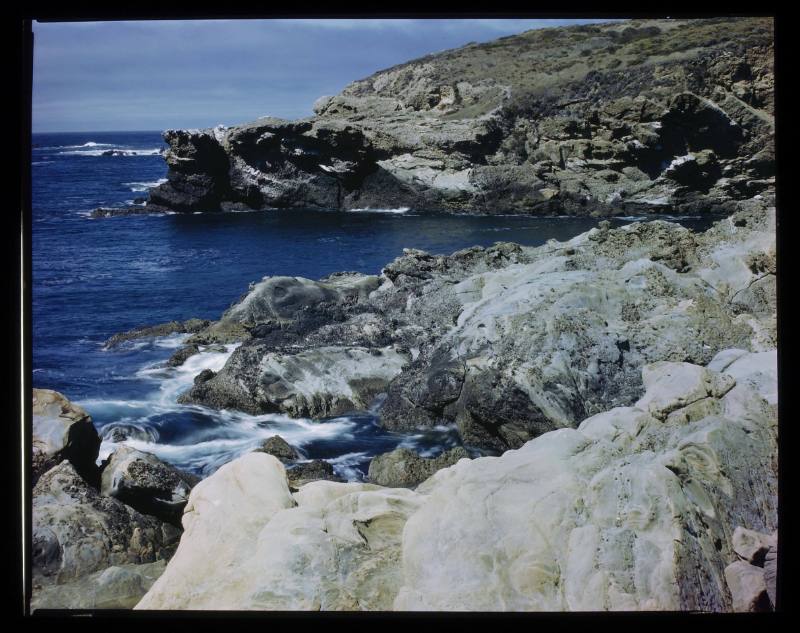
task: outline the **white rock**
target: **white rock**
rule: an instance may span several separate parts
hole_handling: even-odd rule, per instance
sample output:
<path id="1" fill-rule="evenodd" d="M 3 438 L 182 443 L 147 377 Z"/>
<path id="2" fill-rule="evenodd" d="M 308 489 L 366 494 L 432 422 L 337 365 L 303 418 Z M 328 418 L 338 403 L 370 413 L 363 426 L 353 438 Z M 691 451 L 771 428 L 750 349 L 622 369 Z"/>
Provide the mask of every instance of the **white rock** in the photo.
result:
<path id="1" fill-rule="evenodd" d="M 774 412 L 748 384 L 733 388 L 731 377 L 683 362 L 646 367 L 648 391 L 642 401 L 650 408 L 692 407 L 696 395 L 718 402 L 717 410 L 747 413 L 743 420 L 717 414 L 700 417 L 671 415 L 660 421 L 638 406 L 618 408 L 585 420 L 579 428 L 549 432 L 502 456 L 463 460 L 436 473 L 414 491 L 351 483 L 313 482 L 290 497 L 281 463 L 263 454 L 250 454 L 224 467 L 192 490 L 181 546 L 165 572 L 136 608 L 165 609 L 343 609 L 492 611 L 505 610 L 730 610 L 746 603 L 739 588 L 733 605 L 725 583 L 750 590 L 757 580 L 741 573 L 724 573 L 732 547 L 729 520 L 770 531 L 777 523 L 777 476 L 772 459 L 775 453 Z M 725 407 L 733 393 L 741 406 Z M 763 403 L 746 406 L 745 398 Z"/>

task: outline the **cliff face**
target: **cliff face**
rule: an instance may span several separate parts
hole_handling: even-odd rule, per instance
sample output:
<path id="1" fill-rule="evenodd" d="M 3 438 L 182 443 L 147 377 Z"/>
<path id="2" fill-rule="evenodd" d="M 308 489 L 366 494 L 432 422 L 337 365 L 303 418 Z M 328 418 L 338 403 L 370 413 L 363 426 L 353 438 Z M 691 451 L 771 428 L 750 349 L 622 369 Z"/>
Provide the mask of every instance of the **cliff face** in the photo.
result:
<path id="1" fill-rule="evenodd" d="M 349 85 L 336 97 L 322 97 L 313 105 L 317 116 L 295 121 L 266 118 L 230 128 L 166 131 L 168 182 L 151 191 L 148 208 L 181 212 L 292 207 L 334 209 L 410 207 L 430 211 L 544 214 L 620 214 L 656 211 L 734 211 L 739 200 L 761 195 L 769 200 L 774 188 L 773 27 L 770 18 L 726 18 L 694 20 L 640 20 L 591 26 L 544 29 L 439 53 L 379 72 Z"/>

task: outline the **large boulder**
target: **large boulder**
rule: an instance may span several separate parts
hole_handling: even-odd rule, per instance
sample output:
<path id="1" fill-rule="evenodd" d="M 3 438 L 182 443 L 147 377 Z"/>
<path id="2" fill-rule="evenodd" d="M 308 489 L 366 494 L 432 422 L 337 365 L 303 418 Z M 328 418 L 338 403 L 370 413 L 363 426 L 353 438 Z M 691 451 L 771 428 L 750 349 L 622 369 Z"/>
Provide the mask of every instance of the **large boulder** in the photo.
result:
<path id="1" fill-rule="evenodd" d="M 151 515 L 180 527 L 181 517 L 192 487 L 201 480 L 196 475 L 179 470 L 163 462 L 154 455 L 126 446 L 120 446 L 110 455 L 102 470 L 100 491 L 104 495 L 113 497 L 144 514 Z"/>
<path id="2" fill-rule="evenodd" d="M 776 413 L 762 396 L 775 386 L 763 384 L 760 392 L 745 380 L 726 390 L 705 387 L 728 379 L 684 362 L 653 371 L 643 400 L 635 406 L 611 409 L 584 420 L 577 429 L 561 429 L 545 434 L 501 456 L 464 460 L 437 472 L 414 491 L 357 483 L 313 482 L 290 495 L 284 468 L 276 458 L 255 452 L 231 462 L 193 489 L 184 519 L 185 532 L 177 553 L 136 609 L 469 610 L 670 610 L 731 611 L 740 605 L 731 601 L 725 569 L 734 553 L 731 525 L 748 525 L 759 532 L 771 532 L 777 524 Z M 651 415 L 649 404 L 668 392 L 675 406 L 662 420 Z"/>
<path id="3" fill-rule="evenodd" d="M 69 461 L 63 461 L 40 477 L 32 492 L 32 565 L 34 586 L 70 582 L 94 572 L 116 565 L 139 564 L 168 559 L 174 551 L 180 536 L 180 529 L 153 517 L 144 515 L 116 499 L 102 495 L 84 481 Z"/>
<path id="4" fill-rule="evenodd" d="M 181 403 L 196 403 L 215 408 L 235 408 L 256 414 L 271 412 L 283 412 L 299 417 L 323 418 L 369 407 L 377 395 L 386 391 L 391 380 L 401 372 L 408 359 L 406 354 L 394 347 L 377 348 L 329 346 L 299 351 L 277 352 L 267 343 L 254 341 L 238 348 L 220 371 L 213 377 L 197 384 L 178 398 Z"/>
<path id="5" fill-rule="evenodd" d="M 32 441 L 33 449 L 32 472 L 34 485 L 42 474 L 65 459 L 69 460 L 77 471 L 88 481 L 96 486 L 99 474 L 96 463 L 98 457 L 101 440 L 88 413 L 56 391 L 45 389 L 33 389 L 32 428 Z"/>

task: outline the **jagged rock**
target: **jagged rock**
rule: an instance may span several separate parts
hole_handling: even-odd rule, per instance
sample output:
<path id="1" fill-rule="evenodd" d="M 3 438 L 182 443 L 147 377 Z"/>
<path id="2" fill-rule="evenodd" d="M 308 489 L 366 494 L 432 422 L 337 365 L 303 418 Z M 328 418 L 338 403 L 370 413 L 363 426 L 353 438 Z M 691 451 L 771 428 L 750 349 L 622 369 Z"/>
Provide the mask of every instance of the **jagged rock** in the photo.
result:
<path id="1" fill-rule="evenodd" d="M 496 452 L 518 447 L 534 437 L 554 429 L 576 425 L 582 418 L 610 407 L 634 405 L 646 387 L 640 368 L 659 361 L 711 362 L 720 350 L 736 348 L 746 353 L 776 346 L 775 295 L 775 210 L 754 203 L 700 235 L 668 222 L 635 223 L 613 230 L 607 224 L 565 242 L 530 248 L 508 243 L 464 249 L 446 257 L 408 249 L 374 278 L 345 274 L 316 282 L 297 278 L 266 278 L 199 335 L 247 327 L 245 339 L 215 376 L 203 376 L 178 401 L 257 414 L 272 412 L 315 418 L 367 409 L 379 393 L 388 394 L 379 411 L 382 426 L 399 431 L 454 422 L 465 445 Z M 717 360 L 736 377 L 747 372 L 747 380 L 775 385 L 768 355 L 750 359 L 763 368 L 756 373 L 735 358 Z M 694 414 L 731 385 L 730 378 L 706 384 L 697 369 Z M 658 418 L 686 405 L 666 393 L 647 405 Z M 777 392 L 767 398 L 775 404 Z"/>
<path id="2" fill-rule="evenodd" d="M 139 564 L 168 559 L 174 551 L 180 535 L 180 530 L 153 517 L 144 515 L 114 498 L 104 496 L 84 481 L 69 462 L 63 461 L 40 477 L 32 492 L 32 559 L 33 581 L 35 586 L 70 582 L 94 572 L 116 565 Z"/>
<path id="3" fill-rule="evenodd" d="M 139 211 L 171 209 L 178 212 L 291 207 L 337 209 L 410 207 L 427 211 L 498 213 L 599 215 L 703 210 L 730 213 L 744 198 L 774 191 L 774 125 L 773 26 L 769 17 L 684 20 L 638 21 L 535 31 L 438 53 L 381 71 L 350 84 L 339 95 L 322 97 L 313 104 L 315 116 L 294 121 L 266 117 L 235 127 L 165 132 L 169 181 L 151 190 L 148 203 Z M 643 34 L 631 39 L 623 35 L 631 30 Z"/>
<path id="4" fill-rule="evenodd" d="M 98 482 L 99 472 L 96 465 L 101 441 L 90 416 L 80 407 L 72 403 L 60 393 L 46 389 L 33 389 L 32 428 L 32 443 L 33 447 L 32 472 L 34 486 L 41 475 L 65 459 L 69 460 L 77 471 L 89 482 L 96 486 Z"/>
<path id="5" fill-rule="evenodd" d="M 153 455 L 127 446 L 120 446 L 111 454 L 102 472 L 100 492 L 104 495 L 113 497 L 144 514 L 152 515 L 179 528 L 181 516 L 191 490 L 201 479 L 195 475 L 181 471 L 163 462 Z"/>
<path id="6" fill-rule="evenodd" d="M 104 349 L 110 349 L 117 346 L 122 342 L 143 338 L 158 337 L 181 333 L 192 333 L 197 332 L 209 325 L 209 321 L 193 318 L 182 322 L 176 321 L 150 326 L 140 327 L 124 332 L 116 334 L 108 339 L 104 344 Z"/>
<path id="7" fill-rule="evenodd" d="M 754 612 L 770 610 L 770 604 L 764 577 L 764 569 L 742 561 L 737 561 L 725 568 L 725 578 L 731 593 L 733 611 L 740 612 Z"/>
<path id="8" fill-rule="evenodd" d="M 187 345 L 180 348 L 168 359 L 167 366 L 174 367 L 180 366 L 190 357 L 200 352 L 200 348 L 195 344 Z"/>
<path id="9" fill-rule="evenodd" d="M 296 460 L 300 457 L 296 449 L 289 444 L 280 435 L 276 435 L 269 438 L 263 442 L 260 448 L 256 449 L 259 452 L 263 452 L 274 456 L 284 463 Z"/>
<path id="10" fill-rule="evenodd" d="M 369 481 L 378 485 L 389 487 L 415 487 L 441 469 L 452 465 L 460 459 L 469 458 L 468 452 L 462 447 L 456 447 L 434 458 L 425 458 L 408 449 L 402 448 L 377 456 L 370 462 L 368 474 Z"/>
<path id="11" fill-rule="evenodd" d="M 686 405 L 660 421 L 639 407 L 614 408 L 586 419 L 577 429 L 561 429 L 545 434 L 501 456 L 464 460 L 439 471 L 413 491 L 358 483 L 313 482 L 290 494 L 283 465 L 272 456 L 253 452 L 228 464 L 193 489 L 184 519 L 186 530 L 175 556 L 136 609 L 336 610 L 653 610 L 730 611 L 742 604 L 738 592 L 733 603 L 727 586 L 749 578 L 724 572 L 733 551 L 729 525 L 748 525 L 768 533 L 777 523 L 776 417 L 773 409 L 747 381 L 707 396 L 716 403 L 711 414 L 693 415 L 690 394 L 697 384 L 694 378 L 684 381 L 690 391 L 674 398 Z M 656 371 L 647 391 L 666 392 L 683 371 L 696 378 L 701 372 L 688 363 L 674 363 L 670 372 Z M 214 540 L 220 532 L 230 536 L 219 543 Z"/>
<path id="12" fill-rule="evenodd" d="M 152 563 L 112 566 L 85 576 L 75 581 L 57 585 L 44 586 L 35 591 L 31 599 L 31 612 L 41 609 L 131 609 L 138 603 L 165 569 L 167 565 L 163 559 Z"/>
<path id="13" fill-rule="evenodd" d="M 770 548 L 770 535 L 763 534 L 737 526 L 733 533 L 732 540 L 733 548 L 737 556 L 743 561 L 756 566 L 763 567 L 766 554 Z"/>

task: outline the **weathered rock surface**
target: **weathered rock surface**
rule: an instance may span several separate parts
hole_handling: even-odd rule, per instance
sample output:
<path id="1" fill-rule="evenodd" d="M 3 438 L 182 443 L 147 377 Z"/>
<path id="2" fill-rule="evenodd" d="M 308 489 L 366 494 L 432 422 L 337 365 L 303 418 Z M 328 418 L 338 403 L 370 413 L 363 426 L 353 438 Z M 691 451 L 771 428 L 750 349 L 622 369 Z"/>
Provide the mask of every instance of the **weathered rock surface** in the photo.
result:
<path id="1" fill-rule="evenodd" d="M 423 211 L 542 214 L 621 214 L 658 212 L 734 211 L 742 199 L 774 196 L 774 87 L 773 22 L 771 18 L 717 18 L 688 20 L 642 20 L 538 30 L 434 54 L 381 71 L 347 86 L 340 95 L 318 99 L 314 116 L 293 122 L 269 117 L 228 128 L 166 131 L 168 181 L 149 192 L 148 204 L 135 212 L 182 212 L 295 207 L 333 209 L 412 207 Z"/>
<path id="2" fill-rule="evenodd" d="M 142 513 L 151 515 L 180 527 L 180 521 L 192 487 L 201 480 L 194 474 L 181 471 L 163 462 L 153 455 L 127 446 L 120 446 L 110 455 L 102 471 L 100 490 L 102 494 L 115 498 Z"/>
<path id="3" fill-rule="evenodd" d="M 67 460 L 40 476 L 32 494 L 32 563 L 34 587 L 74 581 L 91 573 L 113 566 L 147 563 L 169 558 L 177 545 L 180 530 L 153 517 L 144 515 L 115 499 L 102 495 L 83 480 Z"/>
<path id="4" fill-rule="evenodd" d="M 331 609 L 492 611 L 499 610 L 674 610 L 729 611 L 741 605 L 736 593 L 732 602 L 725 570 L 734 554 L 731 526 L 746 525 L 760 532 L 772 532 L 777 524 L 777 422 L 774 408 L 762 397 L 775 387 L 766 381 L 753 383 L 687 363 L 676 362 L 645 368 L 649 376 L 645 396 L 632 407 L 617 407 L 589 417 L 576 428 L 551 431 L 502 456 L 463 460 L 438 472 L 414 491 L 357 483 L 313 482 L 291 495 L 283 466 L 275 457 L 253 452 L 224 466 L 193 489 L 183 520 L 185 531 L 176 555 L 136 609 Z M 664 417 L 651 415 L 653 402 Z"/>
<path id="5" fill-rule="evenodd" d="M 32 474 L 34 486 L 41 475 L 65 459 L 69 460 L 77 471 L 89 481 L 97 484 L 99 473 L 96 464 L 101 440 L 87 412 L 67 399 L 60 393 L 45 389 L 33 389 L 32 428 Z"/>
<path id="6" fill-rule="evenodd" d="M 163 559 L 152 563 L 136 564 L 115 566 L 90 574 L 72 582 L 42 587 L 35 592 L 31 600 L 31 612 L 41 609 L 131 609 L 138 603 L 165 569 L 167 565 Z"/>
<path id="7" fill-rule="evenodd" d="M 460 459 L 469 458 L 469 453 L 462 447 L 456 447 L 433 458 L 425 458 L 408 449 L 402 448 L 377 456 L 370 462 L 368 476 L 370 482 L 387 487 L 415 487 L 427 479 L 440 469 L 453 465 Z"/>
<path id="8" fill-rule="evenodd" d="M 378 393 L 388 394 L 379 411 L 381 425 L 400 431 L 455 422 L 464 445 L 501 453 L 552 429 L 576 426 L 580 420 L 611 407 L 633 405 L 647 386 L 641 367 L 660 361 L 708 364 L 720 350 L 732 350 L 714 366 L 753 385 L 776 384 L 769 354 L 738 359 L 740 355 L 768 350 L 776 346 L 775 211 L 754 198 L 746 208 L 699 234 L 663 221 L 636 223 L 612 230 L 606 224 L 563 243 L 552 241 L 536 249 L 507 243 L 465 249 L 444 257 L 410 249 L 385 267 L 380 277 L 344 275 L 336 282 L 349 288 L 345 299 L 330 278 L 317 282 L 293 278 L 265 278 L 217 321 L 194 335 L 201 342 L 220 336 L 243 341 L 216 375 L 203 377 L 179 401 L 257 413 L 278 411 L 304 417 L 324 417 L 369 407 Z M 728 378 L 723 383 L 704 386 L 692 399 L 723 392 Z M 652 415 L 667 416 L 672 413 L 654 401 Z M 776 390 L 766 396 L 774 405 Z"/>

